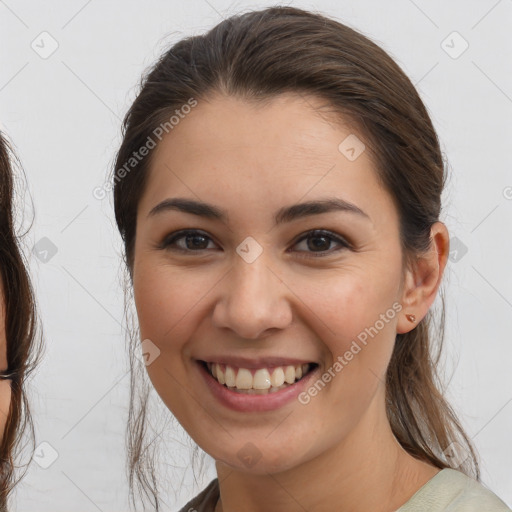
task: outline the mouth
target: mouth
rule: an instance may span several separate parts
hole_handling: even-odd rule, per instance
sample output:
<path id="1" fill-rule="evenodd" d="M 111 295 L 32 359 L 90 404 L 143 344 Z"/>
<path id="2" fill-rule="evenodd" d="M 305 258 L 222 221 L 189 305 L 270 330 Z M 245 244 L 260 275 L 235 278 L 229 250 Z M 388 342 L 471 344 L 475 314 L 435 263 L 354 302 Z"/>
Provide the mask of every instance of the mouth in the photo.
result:
<path id="1" fill-rule="evenodd" d="M 264 395 L 274 393 L 291 386 L 303 379 L 316 370 L 319 365 L 315 362 L 256 368 L 250 368 L 238 367 L 220 363 L 197 360 L 203 367 L 219 384 L 236 393 L 254 395 Z"/>

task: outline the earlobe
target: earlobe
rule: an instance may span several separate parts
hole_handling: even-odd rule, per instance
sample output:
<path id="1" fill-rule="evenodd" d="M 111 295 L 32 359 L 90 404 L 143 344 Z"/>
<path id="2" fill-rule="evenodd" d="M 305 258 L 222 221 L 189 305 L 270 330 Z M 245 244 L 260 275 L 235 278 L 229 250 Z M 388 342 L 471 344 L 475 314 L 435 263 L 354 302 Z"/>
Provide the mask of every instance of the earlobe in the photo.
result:
<path id="1" fill-rule="evenodd" d="M 402 334 L 410 331 L 425 317 L 437 294 L 447 261 L 449 250 L 449 235 L 446 226 L 441 222 L 437 222 L 431 226 L 431 245 L 429 251 L 418 256 L 411 268 L 407 269 L 402 295 L 402 313 L 397 324 L 397 333 Z"/>

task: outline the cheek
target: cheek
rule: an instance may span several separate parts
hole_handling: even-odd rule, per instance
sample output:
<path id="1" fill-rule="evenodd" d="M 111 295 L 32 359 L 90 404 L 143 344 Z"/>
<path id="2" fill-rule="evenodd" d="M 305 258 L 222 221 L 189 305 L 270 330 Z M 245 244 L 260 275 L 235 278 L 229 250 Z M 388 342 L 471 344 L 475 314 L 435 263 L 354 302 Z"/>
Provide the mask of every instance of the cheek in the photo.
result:
<path id="1" fill-rule="evenodd" d="M 342 353 L 349 348 L 352 340 L 359 339 L 364 342 L 364 334 L 370 330 L 375 336 L 374 325 L 378 331 L 386 334 L 394 328 L 396 321 L 396 308 L 400 307 L 397 302 L 398 276 L 392 276 L 390 271 L 385 278 L 383 272 L 370 273 L 367 268 L 361 269 L 342 270 L 331 272 L 320 279 L 316 276 L 305 279 L 294 279 L 294 292 L 307 307 L 301 308 L 304 313 L 308 313 L 309 320 L 315 327 L 314 331 L 321 335 L 323 341 L 328 344 L 332 352 Z"/>
<path id="2" fill-rule="evenodd" d="M 197 418 L 204 415 L 201 396 L 195 396 L 195 390 L 190 381 L 191 364 L 189 346 L 194 346 L 190 341 L 199 337 L 198 328 L 199 323 L 209 312 L 204 308 L 211 308 L 208 299 L 208 295 L 222 276 L 215 272 L 189 268 L 176 268 L 149 260 L 139 263 L 134 273 L 133 286 L 141 339 L 148 339 L 158 347 L 158 355 L 146 368 L 149 379 L 165 405 L 180 422 L 185 430 L 190 433 L 197 432 Z"/>
<path id="3" fill-rule="evenodd" d="M 140 263 L 134 273 L 133 285 L 135 301 L 141 334 L 141 339 L 151 339 L 162 350 L 172 350 L 178 346 L 172 341 L 185 339 L 189 330 L 193 328 L 194 318 L 200 310 L 209 290 L 214 286 L 218 278 L 214 278 L 206 272 L 201 272 L 196 269 L 176 268 L 148 261 Z"/>
<path id="4" fill-rule="evenodd" d="M 324 359 L 326 366 L 323 370 L 323 375 L 329 384 L 321 394 L 334 408 L 341 421 L 347 421 L 358 416 L 358 410 L 361 414 L 376 391 L 379 383 L 385 381 L 385 374 L 392 352 L 396 335 L 397 312 L 401 307 L 397 301 L 398 282 L 392 273 L 373 273 L 353 269 L 349 272 L 339 272 L 323 279 L 296 281 L 294 290 L 307 307 L 303 307 L 301 313 L 327 352 Z"/>

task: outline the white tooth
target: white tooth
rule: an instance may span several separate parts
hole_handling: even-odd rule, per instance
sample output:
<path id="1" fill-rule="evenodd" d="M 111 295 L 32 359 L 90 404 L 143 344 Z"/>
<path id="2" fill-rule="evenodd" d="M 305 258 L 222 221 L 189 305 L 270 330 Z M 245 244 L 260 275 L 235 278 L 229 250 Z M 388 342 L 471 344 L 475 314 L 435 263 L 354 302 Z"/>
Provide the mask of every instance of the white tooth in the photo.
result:
<path id="1" fill-rule="evenodd" d="M 220 384 L 225 384 L 225 377 L 224 373 L 221 368 L 220 364 L 216 363 L 215 362 L 214 368 L 215 366 L 216 376 L 216 377 Z"/>
<path id="2" fill-rule="evenodd" d="M 225 375 L 225 384 L 229 387 L 235 387 L 236 383 L 236 377 L 235 372 L 233 368 L 227 365 L 226 364 Z"/>
<path id="3" fill-rule="evenodd" d="M 294 384 L 296 375 L 295 371 L 295 367 L 291 365 L 287 366 L 286 366 L 284 374 L 285 374 L 285 381 L 290 384 Z"/>
<path id="4" fill-rule="evenodd" d="M 267 389 L 271 387 L 271 380 L 270 375 L 267 369 L 263 368 L 264 369 L 258 369 L 255 373 L 253 379 L 252 387 L 255 389 Z"/>
<path id="5" fill-rule="evenodd" d="M 236 379 L 236 387 L 239 389 L 252 389 L 253 379 L 250 370 L 243 368 L 239 368 L 238 373 Z"/>
<path id="6" fill-rule="evenodd" d="M 277 387 L 281 386 L 284 382 L 285 378 L 284 373 L 282 367 L 279 367 L 275 368 L 272 374 L 271 381 L 271 383 L 273 387 Z"/>
<path id="7" fill-rule="evenodd" d="M 221 365 L 217 363 L 207 363 L 212 375 L 220 384 L 225 385 L 230 388 L 236 388 L 244 392 L 250 390 L 255 390 L 259 393 L 274 392 L 291 384 L 302 377 L 310 368 L 310 364 L 296 365 L 298 366 L 289 365 L 282 367 L 275 367 L 272 371 L 266 368 L 262 368 L 255 370 L 254 377 L 249 369 L 242 368 L 236 369 L 226 364 L 224 372 Z"/>

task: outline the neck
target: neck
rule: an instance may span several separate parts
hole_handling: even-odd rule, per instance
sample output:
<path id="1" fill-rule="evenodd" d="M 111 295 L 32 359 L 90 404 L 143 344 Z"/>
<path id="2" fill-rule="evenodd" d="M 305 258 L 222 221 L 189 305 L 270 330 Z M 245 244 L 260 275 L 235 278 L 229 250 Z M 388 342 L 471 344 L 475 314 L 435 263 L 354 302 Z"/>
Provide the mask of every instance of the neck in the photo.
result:
<path id="1" fill-rule="evenodd" d="M 369 510 L 394 511 L 404 504 L 418 489 L 437 473 L 439 469 L 413 458 L 400 445 L 392 433 L 384 408 L 384 399 L 379 400 L 379 406 L 370 407 L 357 426 L 338 444 L 327 449 L 318 456 L 286 471 L 263 475 L 242 472 L 219 461 L 216 463 L 221 499 L 215 512 L 232 512 L 243 510 L 247 512 L 258 512 L 281 509 L 291 512 L 318 512 L 335 509 L 342 512 L 361 512 Z"/>

